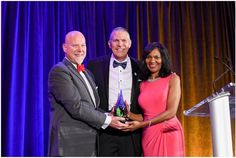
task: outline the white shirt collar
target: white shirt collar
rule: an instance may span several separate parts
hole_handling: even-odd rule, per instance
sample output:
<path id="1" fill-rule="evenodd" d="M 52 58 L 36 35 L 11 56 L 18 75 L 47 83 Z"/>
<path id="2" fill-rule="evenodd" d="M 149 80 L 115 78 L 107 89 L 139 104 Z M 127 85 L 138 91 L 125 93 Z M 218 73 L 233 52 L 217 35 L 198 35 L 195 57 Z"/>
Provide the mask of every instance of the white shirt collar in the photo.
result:
<path id="1" fill-rule="evenodd" d="M 112 64 L 114 60 L 118 62 L 118 63 L 122 63 L 116 59 L 115 58 L 112 52 L 111 58 Z M 128 61 L 129 57 L 127 54 L 127 58 L 126 56 L 125 60 L 121 61 L 124 62 Z"/>

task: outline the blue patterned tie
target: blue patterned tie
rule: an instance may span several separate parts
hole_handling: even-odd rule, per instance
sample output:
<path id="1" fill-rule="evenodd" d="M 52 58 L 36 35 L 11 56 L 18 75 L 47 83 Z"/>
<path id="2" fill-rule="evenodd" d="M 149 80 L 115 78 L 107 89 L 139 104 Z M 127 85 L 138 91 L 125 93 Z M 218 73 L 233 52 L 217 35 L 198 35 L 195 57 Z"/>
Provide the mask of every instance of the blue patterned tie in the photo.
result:
<path id="1" fill-rule="evenodd" d="M 114 60 L 113 65 L 114 69 L 115 68 L 118 66 L 120 66 L 124 69 L 125 69 L 127 65 L 127 61 L 125 62 L 120 63 Z"/>

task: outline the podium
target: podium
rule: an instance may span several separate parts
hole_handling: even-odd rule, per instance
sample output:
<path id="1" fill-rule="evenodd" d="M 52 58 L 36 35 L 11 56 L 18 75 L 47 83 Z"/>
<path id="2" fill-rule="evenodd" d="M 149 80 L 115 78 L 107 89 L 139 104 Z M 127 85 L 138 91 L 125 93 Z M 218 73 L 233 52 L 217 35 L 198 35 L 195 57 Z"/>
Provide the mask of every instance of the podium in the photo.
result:
<path id="1" fill-rule="evenodd" d="M 230 119 L 232 118 L 230 117 L 235 118 L 235 83 L 229 83 L 210 96 L 200 102 L 194 106 L 190 109 L 184 111 L 184 115 L 188 116 L 209 117 L 210 117 L 212 133 L 213 155 L 214 156 L 233 157 L 232 143 L 231 124 Z"/>

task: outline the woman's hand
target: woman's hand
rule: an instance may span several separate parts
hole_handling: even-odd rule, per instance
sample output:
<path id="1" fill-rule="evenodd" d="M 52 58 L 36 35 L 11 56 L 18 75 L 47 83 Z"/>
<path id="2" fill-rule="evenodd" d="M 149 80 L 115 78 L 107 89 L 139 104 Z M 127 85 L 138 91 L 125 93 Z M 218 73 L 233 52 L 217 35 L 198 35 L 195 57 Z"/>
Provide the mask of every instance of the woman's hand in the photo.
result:
<path id="1" fill-rule="evenodd" d="M 125 103 L 127 111 L 127 117 L 129 120 L 142 121 L 143 121 L 143 117 L 142 114 L 137 114 L 130 112 L 130 106 L 127 102 L 126 100 Z"/>
<path id="2" fill-rule="evenodd" d="M 129 126 L 122 127 L 119 129 L 126 132 L 133 131 L 138 130 L 136 129 L 142 128 L 143 122 L 137 121 L 130 121 L 125 123 Z"/>

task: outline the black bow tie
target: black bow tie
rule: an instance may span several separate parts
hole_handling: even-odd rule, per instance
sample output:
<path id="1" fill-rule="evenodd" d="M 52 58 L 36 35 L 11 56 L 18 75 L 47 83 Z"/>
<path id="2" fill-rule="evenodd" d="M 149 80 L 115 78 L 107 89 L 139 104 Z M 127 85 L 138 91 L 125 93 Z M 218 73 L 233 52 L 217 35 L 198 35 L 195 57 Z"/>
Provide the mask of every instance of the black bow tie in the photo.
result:
<path id="1" fill-rule="evenodd" d="M 127 65 L 127 61 L 125 62 L 120 63 L 114 60 L 113 65 L 114 69 L 115 68 L 118 66 L 120 66 L 124 69 L 125 69 Z"/>

